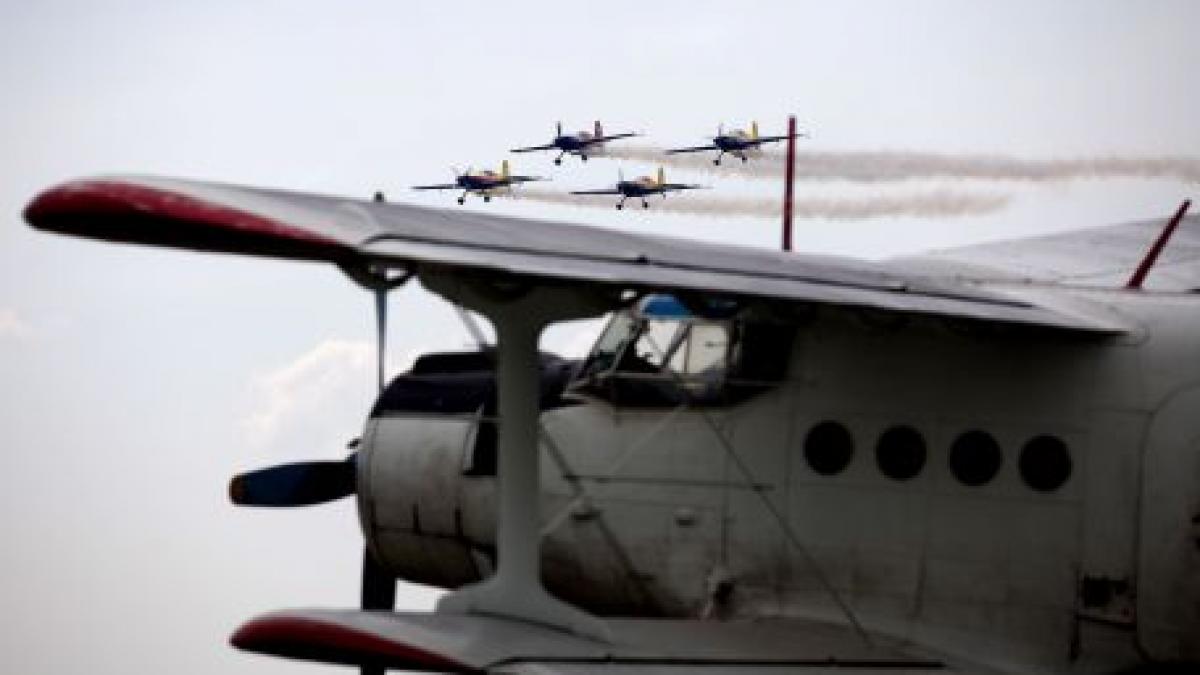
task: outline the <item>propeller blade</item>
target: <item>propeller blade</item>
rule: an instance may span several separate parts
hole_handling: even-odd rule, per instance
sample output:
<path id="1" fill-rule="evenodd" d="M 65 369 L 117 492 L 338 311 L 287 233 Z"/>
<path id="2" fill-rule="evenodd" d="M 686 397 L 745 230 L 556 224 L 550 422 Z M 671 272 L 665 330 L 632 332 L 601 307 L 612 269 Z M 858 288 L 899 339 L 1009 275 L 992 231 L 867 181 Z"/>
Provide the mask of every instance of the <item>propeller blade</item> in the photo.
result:
<path id="1" fill-rule="evenodd" d="M 375 305 L 377 329 L 377 381 L 378 391 L 382 392 L 385 385 L 385 351 L 387 320 L 386 316 L 387 306 L 387 288 L 380 288 L 375 291 Z"/>
<path id="2" fill-rule="evenodd" d="M 718 137 L 723 136 L 723 122 L 719 123 L 718 128 L 717 135 Z"/>
<path id="3" fill-rule="evenodd" d="M 395 577 L 378 563 L 369 548 L 364 547 L 360 605 L 361 609 L 369 611 L 394 611 L 395 605 L 397 583 Z M 359 668 L 360 675 L 385 675 L 385 669 L 379 666 L 365 665 Z"/>
<path id="4" fill-rule="evenodd" d="M 364 547 L 361 584 L 360 607 L 365 610 L 393 611 L 395 607 L 396 579 L 378 563 L 368 547 Z M 385 385 L 384 373 L 385 365 L 387 318 L 387 299 L 388 285 L 383 285 L 375 290 L 375 303 L 377 330 L 377 382 L 379 393 L 383 392 Z M 385 669 L 377 666 L 360 666 L 360 675 L 385 675 Z"/>
<path id="5" fill-rule="evenodd" d="M 378 563 L 369 548 L 365 548 L 363 560 L 361 598 L 361 608 L 365 610 L 383 610 L 390 611 L 394 609 L 396 593 L 396 578 Z"/>
<path id="6" fill-rule="evenodd" d="M 561 137 L 562 135 L 562 124 L 559 120 L 556 124 L 556 137 Z"/>
<path id="7" fill-rule="evenodd" d="M 230 481 L 229 490 L 231 501 L 240 506 L 273 507 L 293 507 L 320 504 L 346 497 L 355 493 L 356 455 L 351 455 L 348 459 L 340 461 L 316 461 L 292 463 L 269 467 L 237 475 Z"/>

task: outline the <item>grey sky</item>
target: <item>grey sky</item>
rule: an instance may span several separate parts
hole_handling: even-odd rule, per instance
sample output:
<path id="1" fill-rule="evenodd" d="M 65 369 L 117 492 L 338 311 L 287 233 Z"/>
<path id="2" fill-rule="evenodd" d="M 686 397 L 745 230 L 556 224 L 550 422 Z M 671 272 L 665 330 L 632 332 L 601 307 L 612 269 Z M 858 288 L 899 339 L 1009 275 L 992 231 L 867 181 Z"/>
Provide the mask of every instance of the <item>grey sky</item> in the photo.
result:
<path id="1" fill-rule="evenodd" d="M 323 669 L 244 656 L 224 645 L 240 621 L 278 606 L 353 605 L 362 545 L 351 503 L 289 512 L 236 511 L 223 495 L 228 477 L 238 469 L 292 459 L 342 456 L 370 401 L 370 299 L 331 268 L 114 246 L 34 234 L 17 217 L 31 195 L 58 180 L 98 173 L 155 173 L 364 196 L 383 188 L 391 198 L 456 207 L 452 195 L 407 193 L 405 185 L 448 180 L 451 165 L 494 166 L 511 146 L 546 142 L 556 120 L 581 129 L 599 117 L 610 130 L 644 130 L 653 144 L 692 144 L 725 125 L 758 119 L 766 132 L 778 131 L 790 111 L 813 136 L 800 149 L 1001 153 L 1033 158 L 1200 155 L 1200 97 L 1196 93 L 1200 4 L 1190 1 L 879 2 L 431 4 L 367 2 L 7 2 L 0 11 L 0 396 L 0 599 L 10 616 L 0 640 L 0 671 L 34 673 L 293 673 Z M 1011 206 L 993 215 L 943 219 L 803 220 L 796 234 L 800 249 L 871 257 L 1166 214 L 1198 188 L 1176 182 L 1120 179 L 1034 185 L 926 180 L 915 186 L 801 183 L 800 197 L 900 196 L 916 188 L 1009 193 Z M 771 220 L 589 210 L 505 200 L 489 210 L 760 246 L 776 245 L 779 225 Z M 469 340 L 445 305 L 410 288 L 393 297 L 392 361 L 426 348 L 462 346 Z M 600 159 L 554 168 L 548 156 L 512 156 L 514 169 L 554 176 L 553 189 L 599 186 L 653 166 Z M 781 191 L 776 183 L 679 174 L 733 193 L 767 198 Z M 427 607 L 431 595 L 417 592 L 404 599 L 409 607 Z M 555 337 L 559 346 L 584 339 L 568 328 Z"/>

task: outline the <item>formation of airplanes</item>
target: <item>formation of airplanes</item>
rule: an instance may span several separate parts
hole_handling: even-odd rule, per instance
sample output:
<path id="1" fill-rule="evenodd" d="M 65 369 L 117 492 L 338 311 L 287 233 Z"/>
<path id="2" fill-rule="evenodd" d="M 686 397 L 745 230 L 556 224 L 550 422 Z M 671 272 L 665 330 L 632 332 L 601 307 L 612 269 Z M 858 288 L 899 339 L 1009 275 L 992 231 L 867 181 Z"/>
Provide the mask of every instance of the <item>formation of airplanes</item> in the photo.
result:
<path id="1" fill-rule="evenodd" d="M 564 134 L 562 122 L 556 122 L 555 138 L 548 144 L 515 148 L 510 152 L 521 153 L 558 150 L 559 154 L 553 161 L 555 165 L 561 165 L 564 155 L 576 155 L 584 162 L 590 157 L 603 156 L 606 144 L 612 141 L 640 136 L 636 131 L 605 135 L 601 122 L 596 120 L 592 131 Z M 486 170 L 476 173 L 469 170 L 458 174 L 454 183 L 412 186 L 416 190 L 463 190 L 457 202 L 463 205 L 468 195 L 477 194 L 487 203 L 495 193 L 505 192 L 511 194 L 514 185 L 546 179 L 540 177 L 510 175 L 508 160 L 504 160 L 499 171 Z M 711 145 L 671 149 L 665 152 L 669 154 L 719 150 L 714 164 L 719 165 L 724 154 L 731 154 L 746 162 L 753 156 L 760 155 L 762 146 L 788 139 L 788 135 L 760 136 L 757 121 L 752 121 L 748 130 L 736 129 L 726 132 L 721 124 Z M 645 197 L 651 195 L 666 196 L 668 192 L 697 189 L 705 186 L 665 182 L 661 166 L 655 176 L 644 176 L 627 181 L 620 175 L 614 188 L 572 191 L 573 195 L 622 195 L 615 208 L 622 209 L 627 198 L 640 198 L 644 208 L 650 207 Z"/>
<path id="2" fill-rule="evenodd" d="M 300 507 L 354 497 L 365 543 L 358 607 L 284 609 L 250 619 L 233 634 L 232 645 L 253 653 L 358 667 L 364 675 L 394 670 L 531 675 L 737 673 L 1141 675 L 1200 672 L 1200 220 L 1186 217 L 1188 201 L 1171 217 L 957 248 L 881 261 L 781 252 L 419 206 L 169 178 L 108 176 L 53 185 L 30 202 L 23 217 L 41 231 L 106 241 L 330 264 L 376 296 L 379 393 L 347 457 L 266 467 L 234 477 L 229 495 L 240 506 Z M 385 381 L 386 294 L 411 282 L 492 322 L 494 345 L 477 328 L 475 350 L 422 354 L 407 371 Z M 557 322 L 608 315 L 608 323 L 585 358 L 566 358 L 538 349 L 543 330 Z M 397 579 L 447 589 L 435 612 L 397 612 Z M 669 185 L 661 173 L 651 181 L 619 181 L 622 199 Z M 488 182 L 454 184 L 487 192 L 514 178 L 504 167 Z"/>

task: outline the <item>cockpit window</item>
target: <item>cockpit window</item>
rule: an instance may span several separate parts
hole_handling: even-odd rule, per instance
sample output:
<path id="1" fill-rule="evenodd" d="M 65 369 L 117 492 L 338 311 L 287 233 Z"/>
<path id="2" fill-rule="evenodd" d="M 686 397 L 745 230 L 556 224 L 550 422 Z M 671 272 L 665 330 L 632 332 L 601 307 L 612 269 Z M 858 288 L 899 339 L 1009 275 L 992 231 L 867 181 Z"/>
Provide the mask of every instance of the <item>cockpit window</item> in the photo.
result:
<path id="1" fill-rule="evenodd" d="M 686 337 L 687 325 L 679 320 L 643 319 L 639 327 L 637 339 L 631 351 L 627 350 L 621 362 L 621 370 L 637 372 L 682 372 L 682 358 L 687 351 L 679 349 L 681 342 L 676 340 L 677 335 L 681 338 Z"/>
<path id="2" fill-rule="evenodd" d="M 741 321 L 735 317 L 714 319 L 695 316 L 670 296 L 649 296 L 634 310 L 616 314 L 597 342 L 580 373 L 575 388 L 620 405 L 636 407 L 662 407 L 682 404 L 717 405 L 738 403 L 763 390 L 783 376 L 789 354 L 792 332 L 790 327 Z"/>

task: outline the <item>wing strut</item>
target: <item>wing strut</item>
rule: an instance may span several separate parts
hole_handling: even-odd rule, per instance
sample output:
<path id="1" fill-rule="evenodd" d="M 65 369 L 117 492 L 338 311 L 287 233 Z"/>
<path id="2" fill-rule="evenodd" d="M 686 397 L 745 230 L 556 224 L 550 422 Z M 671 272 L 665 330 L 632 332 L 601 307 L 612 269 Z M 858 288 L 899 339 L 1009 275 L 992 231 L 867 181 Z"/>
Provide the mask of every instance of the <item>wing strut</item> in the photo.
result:
<path id="1" fill-rule="evenodd" d="M 551 596 L 542 586 L 540 572 L 539 395 L 538 339 L 546 326 L 556 321 L 600 315 L 611 307 L 600 295 L 585 295 L 583 291 L 546 287 L 499 287 L 482 282 L 472 283 L 446 276 L 421 274 L 422 284 L 445 298 L 487 316 L 494 324 L 496 336 L 498 427 L 498 487 L 497 568 L 494 574 L 483 582 L 449 593 L 438 603 L 437 610 L 442 613 L 499 615 L 549 626 L 609 643 L 610 639 L 608 628 L 600 619 Z"/>

